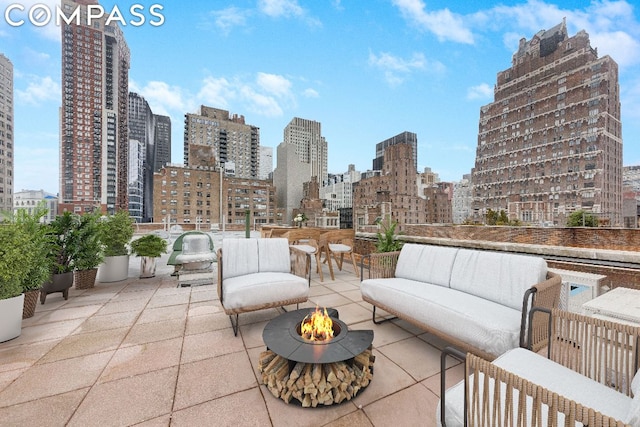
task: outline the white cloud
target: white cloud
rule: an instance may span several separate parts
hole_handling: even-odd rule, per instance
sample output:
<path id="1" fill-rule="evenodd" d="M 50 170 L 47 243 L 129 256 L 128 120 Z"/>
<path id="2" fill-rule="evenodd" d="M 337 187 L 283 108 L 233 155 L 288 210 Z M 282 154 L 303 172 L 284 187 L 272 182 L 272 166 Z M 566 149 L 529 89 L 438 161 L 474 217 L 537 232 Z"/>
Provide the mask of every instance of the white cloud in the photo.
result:
<path id="1" fill-rule="evenodd" d="M 301 16 L 304 14 L 304 10 L 298 4 L 297 0 L 259 0 L 258 7 L 261 12 L 272 17 L 280 17 Z"/>
<path id="2" fill-rule="evenodd" d="M 210 12 L 209 14 L 213 20 L 213 25 L 224 34 L 228 35 L 234 27 L 246 26 L 247 18 L 250 13 L 249 11 L 240 9 L 236 7 L 228 7 L 228 8 Z M 205 27 L 209 26 L 209 22 L 206 22 L 200 26 Z"/>
<path id="3" fill-rule="evenodd" d="M 640 43 L 637 38 L 640 34 L 640 25 L 633 12 L 633 6 L 624 0 L 610 1 L 611 0 L 592 1 L 590 5 L 583 9 L 562 9 L 555 5 L 538 0 L 530 0 L 525 3 L 514 6 L 501 6 L 479 13 L 476 17 L 483 16 L 486 21 L 492 23 L 487 27 L 493 31 L 508 28 L 503 38 L 507 47 L 512 50 L 517 49 L 517 41 L 523 37 L 529 39 L 539 30 L 548 29 L 556 25 L 566 18 L 569 36 L 573 36 L 578 30 L 584 30 L 589 34 L 592 47 L 597 48 L 600 56 L 610 55 L 621 67 L 625 67 L 640 63 Z M 479 25 L 477 29 L 481 30 L 483 26 Z M 482 21 L 478 17 L 477 24 Z"/>
<path id="4" fill-rule="evenodd" d="M 493 93 L 493 88 L 489 85 L 485 83 L 476 86 L 470 87 L 467 91 L 467 99 L 469 100 L 484 99 L 488 99 L 492 97 Z"/>
<path id="5" fill-rule="evenodd" d="M 197 96 L 197 99 L 206 105 L 215 106 L 218 108 L 228 108 L 231 101 L 237 98 L 237 90 L 234 83 L 224 78 L 208 77 L 204 79 L 203 84 Z"/>
<path id="6" fill-rule="evenodd" d="M 139 87 L 135 81 L 129 81 L 129 91 L 137 93 L 144 97 L 149 104 L 154 114 L 166 115 L 170 115 L 170 111 L 184 111 L 193 106 L 189 101 L 183 90 L 177 86 L 173 86 L 161 81 L 150 81 L 143 87 Z"/>
<path id="7" fill-rule="evenodd" d="M 25 20 L 23 26 L 28 27 L 37 34 L 48 39 L 59 41 L 61 38 L 61 31 L 59 26 L 55 25 L 56 8 L 60 8 L 60 0 L 25 0 L 18 2 L 7 0 L 0 0 L 0 9 L 2 12 L 2 19 L 0 19 L 0 31 L 3 35 L 7 35 L 7 30 L 11 28 L 4 18 L 4 14 L 9 5 L 14 5 L 21 6 L 23 10 L 17 9 L 13 9 L 10 14 L 11 20 L 16 21 Z M 30 24 L 28 15 L 30 10 L 35 5 L 39 5 L 39 9 L 48 10 L 51 18 L 50 22 L 46 25 L 39 27 Z"/>
<path id="8" fill-rule="evenodd" d="M 461 43 L 470 44 L 474 44 L 474 38 L 472 33 L 465 23 L 463 17 L 460 15 L 452 13 L 449 9 L 443 9 L 436 11 L 425 11 L 426 6 L 423 0 L 393 0 L 393 4 L 399 8 L 404 18 L 423 30 L 431 32 L 441 41 L 451 41 Z"/>
<path id="9" fill-rule="evenodd" d="M 277 100 L 273 97 L 259 92 L 248 86 L 243 86 L 239 91 L 248 110 L 257 114 L 268 117 L 279 117 L 283 115 L 283 109 Z"/>
<path id="10" fill-rule="evenodd" d="M 307 98 L 319 98 L 319 93 L 315 90 L 311 88 L 308 88 L 303 91 L 303 96 Z"/>
<path id="11" fill-rule="evenodd" d="M 411 58 L 405 59 L 398 57 L 386 52 L 383 52 L 377 55 L 370 51 L 368 61 L 371 66 L 381 69 L 384 72 L 386 81 L 392 86 L 396 86 L 404 82 L 406 77 L 415 71 L 425 71 L 442 72 L 446 69 L 443 64 L 437 61 L 429 62 L 422 53 L 414 53 Z"/>
<path id="12" fill-rule="evenodd" d="M 279 97 L 285 97 L 291 95 L 291 87 L 292 85 L 290 81 L 282 76 L 278 75 L 259 72 L 257 78 L 257 83 L 260 88 L 267 92 L 275 95 Z"/>
<path id="13" fill-rule="evenodd" d="M 45 101 L 54 100 L 59 100 L 61 92 L 60 85 L 50 77 L 28 76 L 29 81 L 25 90 L 15 89 L 17 101 L 21 103 L 32 105 L 38 105 Z"/>

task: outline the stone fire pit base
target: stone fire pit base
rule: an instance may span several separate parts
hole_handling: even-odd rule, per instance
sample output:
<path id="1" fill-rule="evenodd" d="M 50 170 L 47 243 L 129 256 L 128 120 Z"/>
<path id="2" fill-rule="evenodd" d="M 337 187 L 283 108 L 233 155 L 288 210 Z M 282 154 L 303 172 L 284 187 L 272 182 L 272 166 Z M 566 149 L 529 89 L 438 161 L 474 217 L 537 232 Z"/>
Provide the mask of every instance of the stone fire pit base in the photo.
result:
<path id="1" fill-rule="evenodd" d="M 269 350 L 262 352 L 259 359 L 258 369 L 262 374 L 262 381 L 276 398 L 280 398 L 289 404 L 294 399 L 306 407 L 313 407 L 336 404 L 351 400 L 360 391 L 368 386 L 373 376 L 373 365 L 375 358 L 370 347 L 354 358 L 331 363 L 307 363 L 291 361 Z"/>

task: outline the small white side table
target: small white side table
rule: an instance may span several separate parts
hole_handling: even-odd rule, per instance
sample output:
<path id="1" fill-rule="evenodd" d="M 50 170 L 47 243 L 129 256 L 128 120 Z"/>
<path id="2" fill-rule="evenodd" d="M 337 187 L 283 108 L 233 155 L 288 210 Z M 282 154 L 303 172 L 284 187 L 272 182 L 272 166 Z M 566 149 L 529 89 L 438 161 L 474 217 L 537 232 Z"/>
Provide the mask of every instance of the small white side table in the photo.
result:
<path id="1" fill-rule="evenodd" d="M 640 327 L 640 290 L 622 287 L 618 287 L 594 299 L 583 304 L 582 307 L 585 314 L 591 316 L 620 322 L 633 324 Z"/>
<path id="2" fill-rule="evenodd" d="M 548 271 L 555 273 L 561 276 L 563 286 L 562 286 L 559 309 L 568 310 L 569 304 L 570 288 L 571 284 L 581 286 L 585 286 L 590 288 L 591 296 L 590 300 L 599 296 L 602 283 L 607 276 L 589 273 L 568 270 L 549 268 Z"/>

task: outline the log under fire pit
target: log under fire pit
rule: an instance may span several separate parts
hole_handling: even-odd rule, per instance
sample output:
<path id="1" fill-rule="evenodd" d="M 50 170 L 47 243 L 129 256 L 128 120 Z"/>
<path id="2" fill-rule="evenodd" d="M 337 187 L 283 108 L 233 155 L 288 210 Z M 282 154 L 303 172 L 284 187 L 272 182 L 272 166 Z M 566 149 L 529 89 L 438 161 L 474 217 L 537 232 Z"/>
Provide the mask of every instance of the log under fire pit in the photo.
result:
<path id="1" fill-rule="evenodd" d="M 267 324 L 263 332 L 263 338 L 268 350 L 261 353 L 258 366 L 263 382 L 274 396 L 289 403 L 293 400 L 300 402 L 303 407 L 338 404 L 352 399 L 358 392 L 367 387 L 373 376 L 373 365 L 375 358 L 372 353 L 373 330 L 349 331 L 347 325 L 338 319 L 338 311 L 329 308 L 327 312 L 333 323 L 333 338 L 326 340 L 309 341 L 300 335 L 301 324 L 305 317 L 313 313 L 314 309 L 302 309 L 283 314 Z"/>

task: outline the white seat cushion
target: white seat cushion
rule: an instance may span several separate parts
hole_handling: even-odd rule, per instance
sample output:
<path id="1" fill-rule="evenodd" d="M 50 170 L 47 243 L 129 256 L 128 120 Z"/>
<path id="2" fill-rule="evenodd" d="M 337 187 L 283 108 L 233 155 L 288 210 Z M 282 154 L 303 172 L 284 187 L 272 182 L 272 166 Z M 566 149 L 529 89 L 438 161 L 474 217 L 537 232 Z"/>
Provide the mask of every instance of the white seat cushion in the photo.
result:
<path id="1" fill-rule="evenodd" d="M 285 300 L 296 299 L 308 296 L 309 292 L 308 281 L 301 277 L 289 273 L 273 272 L 260 272 L 226 279 L 224 280 L 223 293 L 223 304 L 226 309 L 230 310 L 263 305 L 268 305 L 272 303 Z"/>
<path id="2" fill-rule="evenodd" d="M 351 246 L 346 245 L 338 243 L 330 243 L 329 245 L 329 249 L 331 252 L 338 253 L 346 253 L 351 252 L 352 249 Z"/>
<path id="3" fill-rule="evenodd" d="M 540 257 L 464 249 L 460 249 L 456 256 L 451 275 L 450 287 L 466 293 L 490 300 L 517 310 L 521 310 L 525 291 L 532 286 L 545 280 L 547 273 L 547 265 L 545 260 Z"/>
<path id="4" fill-rule="evenodd" d="M 395 271 L 395 277 L 409 279 L 437 285 L 449 287 L 452 269 L 458 250 L 457 248 L 415 244 L 406 243 L 402 248 Z"/>
<path id="5" fill-rule="evenodd" d="M 626 421 L 631 403 L 631 398 L 591 379 L 552 361 L 538 354 L 522 348 L 516 348 L 507 352 L 492 362 L 494 364 L 521 377 L 579 403 L 621 421 Z M 462 425 L 464 405 L 464 380 L 446 391 L 445 399 L 446 405 L 446 419 L 447 425 Z M 514 393 L 513 401 L 517 401 L 517 393 Z M 480 378 L 480 384 L 484 381 Z"/>
<path id="6" fill-rule="evenodd" d="M 292 245 L 290 246 L 300 250 L 308 254 L 315 254 L 317 251 L 316 247 L 308 245 L 302 244 L 295 244 L 297 245 Z"/>
<path id="7" fill-rule="evenodd" d="M 455 337 L 497 357 L 506 351 L 519 346 L 521 315 L 520 311 L 471 295 L 445 287 L 401 278 L 392 278 L 388 279 L 368 279 L 361 282 L 362 295 L 387 306 L 408 317 L 444 333 Z"/>
<path id="8" fill-rule="evenodd" d="M 276 272 L 289 273 L 291 270 L 291 261 L 288 240 L 284 238 L 265 238 L 261 239 L 257 239 L 258 249 L 258 272 Z"/>
<path id="9" fill-rule="evenodd" d="M 255 273 L 259 272 L 258 255 L 258 247 L 256 239 L 223 239 L 222 243 L 223 275 L 223 279 Z"/>

